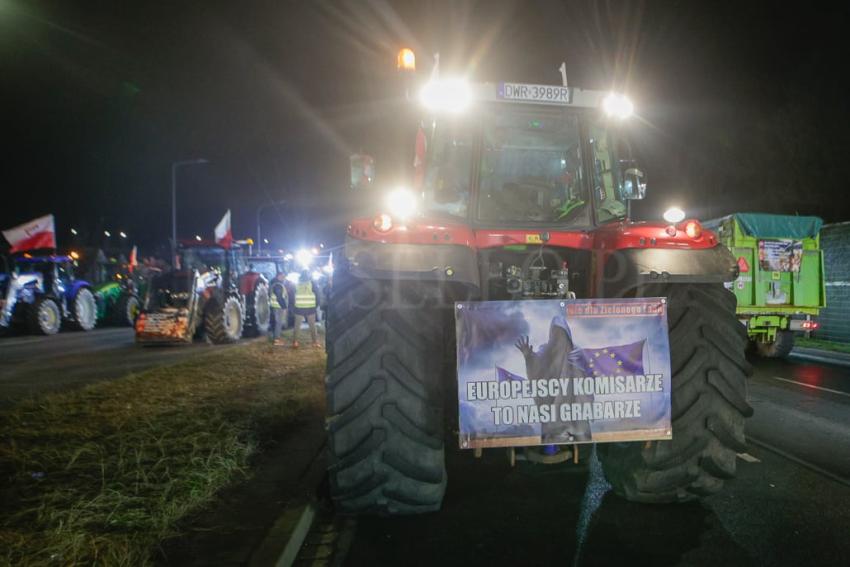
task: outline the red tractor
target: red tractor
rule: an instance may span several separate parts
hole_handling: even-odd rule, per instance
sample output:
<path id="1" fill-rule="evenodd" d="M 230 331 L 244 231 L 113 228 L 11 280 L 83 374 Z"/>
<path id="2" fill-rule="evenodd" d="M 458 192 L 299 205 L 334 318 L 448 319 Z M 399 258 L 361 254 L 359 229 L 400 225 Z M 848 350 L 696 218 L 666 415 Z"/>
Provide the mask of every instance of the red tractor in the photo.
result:
<path id="1" fill-rule="evenodd" d="M 444 440 L 456 411 L 454 304 L 460 301 L 574 298 L 667 297 L 672 381 L 672 441 L 605 443 L 596 448 L 605 474 L 617 493 L 632 501 L 652 503 L 681 502 L 717 492 L 736 471 L 736 453 L 745 450 L 744 421 L 753 412 L 747 401 L 746 379 L 751 370 L 744 356 L 748 336 L 735 315 L 736 297 L 723 286 L 737 277 L 736 259 L 695 219 L 674 224 L 630 221 L 629 200 L 644 198 L 645 182 L 627 140 L 633 106 L 625 96 L 564 86 L 508 83 L 476 84 L 432 74 L 428 83 L 418 83 L 414 73 L 406 73 L 407 91 L 421 94 L 407 103 L 419 115 L 408 132 L 411 188 L 391 191 L 375 214 L 351 220 L 335 273 L 329 305 L 326 378 L 331 492 L 337 507 L 348 513 L 406 514 L 438 510 L 447 484 Z M 373 181 L 356 155 L 352 159 L 352 188 L 358 192 Z M 400 58 L 400 67 L 409 67 L 406 56 Z"/>
<path id="2" fill-rule="evenodd" d="M 259 335 L 268 332 L 270 313 L 268 280 L 258 272 L 247 270 L 244 257 L 237 248 L 227 249 L 212 243 L 191 241 L 180 244 L 177 257 L 178 263 L 174 270 L 152 277 L 142 303 L 142 309 L 135 326 L 137 343 L 190 343 L 197 335 L 203 335 L 212 343 L 219 344 L 237 341 L 245 334 Z"/>

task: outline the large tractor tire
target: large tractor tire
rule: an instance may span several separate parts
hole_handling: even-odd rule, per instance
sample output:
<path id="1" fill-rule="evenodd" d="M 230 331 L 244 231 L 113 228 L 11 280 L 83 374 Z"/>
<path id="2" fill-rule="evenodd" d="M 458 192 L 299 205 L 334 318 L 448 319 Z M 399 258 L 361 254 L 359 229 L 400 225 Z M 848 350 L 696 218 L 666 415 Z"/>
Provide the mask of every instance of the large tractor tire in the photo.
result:
<path id="1" fill-rule="evenodd" d="M 778 330 L 774 341 L 770 342 L 755 342 L 757 355 L 767 358 L 783 358 L 789 355 L 794 346 L 794 332 L 786 330 Z"/>
<path id="2" fill-rule="evenodd" d="M 265 335 L 269 329 L 271 317 L 271 312 L 269 290 L 269 286 L 262 281 L 257 283 L 251 295 L 246 298 L 247 309 L 246 328 L 250 330 L 251 336 L 256 336 Z"/>
<path id="3" fill-rule="evenodd" d="M 80 288 L 76 294 L 71 305 L 71 311 L 73 315 L 73 327 L 79 330 L 86 331 L 90 331 L 95 328 L 97 321 L 97 302 L 93 293 L 89 288 Z"/>
<path id="4" fill-rule="evenodd" d="M 62 320 L 61 311 L 57 303 L 49 297 L 43 296 L 37 298 L 35 302 L 28 308 L 26 320 L 29 331 L 34 334 L 47 335 L 54 335 L 60 331 Z"/>
<path id="5" fill-rule="evenodd" d="M 747 376 L 753 372 L 744 355 L 747 343 L 745 330 L 735 316 L 735 296 L 720 284 L 682 285 L 644 287 L 639 295 L 667 297 L 672 377 L 672 441 L 600 444 L 597 451 L 605 474 L 617 494 L 631 501 L 650 503 L 684 502 L 721 491 L 725 479 L 734 477 L 736 470 L 736 454 L 745 451 L 744 420 L 754 412 L 747 401 Z"/>
<path id="6" fill-rule="evenodd" d="M 231 296 L 224 299 L 223 303 L 213 302 L 207 307 L 204 317 L 204 329 L 207 339 L 214 344 L 224 344 L 236 342 L 241 338 L 243 330 L 243 315 L 241 303 L 236 297 Z"/>
<path id="7" fill-rule="evenodd" d="M 140 311 L 140 300 L 136 295 L 128 293 L 123 293 L 116 304 L 112 315 L 114 324 L 120 326 L 134 326 L 137 317 Z"/>
<path id="8" fill-rule="evenodd" d="M 329 475 L 332 500 L 342 513 L 406 514 L 434 511 L 440 508 L 446 486 L 443 431 L 443 337 L 452 327 L 446 327 L 446 311 L 430 298 L 427 286 L 413 282 L 384 282 L 356 279 L 342 266 L 338 266 L 330 299 L 327 341 L 327 368 L 326 385 L 328 416 L 326 422 L 329 439 Z"/>

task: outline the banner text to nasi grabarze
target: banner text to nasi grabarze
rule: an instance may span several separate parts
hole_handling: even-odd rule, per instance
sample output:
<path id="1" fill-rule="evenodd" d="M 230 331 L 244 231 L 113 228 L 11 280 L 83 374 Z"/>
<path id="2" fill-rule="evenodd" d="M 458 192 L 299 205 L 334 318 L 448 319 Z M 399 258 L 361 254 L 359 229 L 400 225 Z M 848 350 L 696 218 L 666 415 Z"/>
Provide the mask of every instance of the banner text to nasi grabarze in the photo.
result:
<path id="1" fill-rule="evenodd" d="M 543 423 L 565 423 L 573 421 L 597 421 L 631 419 L 641 417 L 641 400 L 617 400 L 615 401 L 552 404 L 511 406 L 496 406 L 491 408 L 492 416 L 494 425 L 517 425 Z"/>
<path id="2" fill-rule="evenodd" d="M 466 387 L 467 401 L 506 400 L 544 398 L 542 397 L 577 395 L 575 396 L 663 392 L 662 374 L 649 374 L 647 375 L 603 376 L 572 378 L 561 378 L 514 381 L 498 381 L 490 380 L 467 382 Z"/>
<path id="3" fill-rule="evenodd" d="M 571 317 L 609 317 L 616 316 L 620 317 L 625 316 L 657 316 L 661 314 L 663 309 L 663 303 L 656 301 L 650 302 L 608 303 L 598 303 L 594 302 L 582 303 L 572 303 L 567 305 L 567 315 Z"/>

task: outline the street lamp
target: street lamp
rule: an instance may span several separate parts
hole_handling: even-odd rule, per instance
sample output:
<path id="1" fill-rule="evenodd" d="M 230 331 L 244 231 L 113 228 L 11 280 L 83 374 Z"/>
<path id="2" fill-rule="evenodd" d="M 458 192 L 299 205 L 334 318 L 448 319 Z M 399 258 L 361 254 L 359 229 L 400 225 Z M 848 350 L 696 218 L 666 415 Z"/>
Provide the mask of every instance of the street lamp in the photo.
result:
<path id="1" fill-rule="evenodd" d="M 268 244 L 268 241 L 263 239 L 261 235 L 261 226 L 260 221 L 262 210 L 270 206 L 282 205 L 286 203 L 286 200 L 280 200 L 262 204 L 257 208 L 256 219 L 257 236 L 258 254 L 261 252 L 263 243 Z"/>
<path id="2" fill-rule="evenodd" d="M 70 230 L 71 234 L 75 236 L 78 235 L 78 231 L 74 228 L 71 228 Z"/>
<path id="3" fill-rule="evenodd" d="M 177 169 L 182 166 L 207 164 L 209 161 L 203 158 L 188 160 L 173 162 L 171 167 L 172 171 L 172 261 L 176 261 L 176 253 L 177 243 L 176 236 L 177 214 L 176 195 Z"/>
<path id="4" fill-rule="evenodd" d="M 125 239 L 127 238 L 127 234 L 123 231 L 120 231 L 119 234 L 121 238 Z"/>
<path id="5" fill-rule="evenodd" d="M 111 232 L 107 230 L 104 230 L 104 234 L 107 238 L 111 237 Z"/>

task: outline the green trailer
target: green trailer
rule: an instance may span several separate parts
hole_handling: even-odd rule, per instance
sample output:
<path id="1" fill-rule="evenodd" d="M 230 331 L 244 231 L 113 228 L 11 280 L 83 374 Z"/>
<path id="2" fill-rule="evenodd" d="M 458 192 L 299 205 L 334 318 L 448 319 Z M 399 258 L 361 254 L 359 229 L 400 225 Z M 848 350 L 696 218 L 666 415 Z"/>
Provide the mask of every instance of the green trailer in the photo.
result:
<path id="1" fill-rule="evenodd" d="M 791 352 L 796 332 L 809 332 L 817 328 L 818 324 L 815 318 L 825 305 L 825 296 L 823 255 L 819 245 L 819 234 L 823 221 L 819 217 L 778 215 L 757 213 L 736 213 L 709 221 L 703 224 L 716 232 L 721 243 L 728 247 L 738 261 L 739 275 L 735 281 L 725 284 L 736 294 L 738 318 L 746 327 L 751 341 L 759 354 L 768 357 L 783 357 Z"/>

